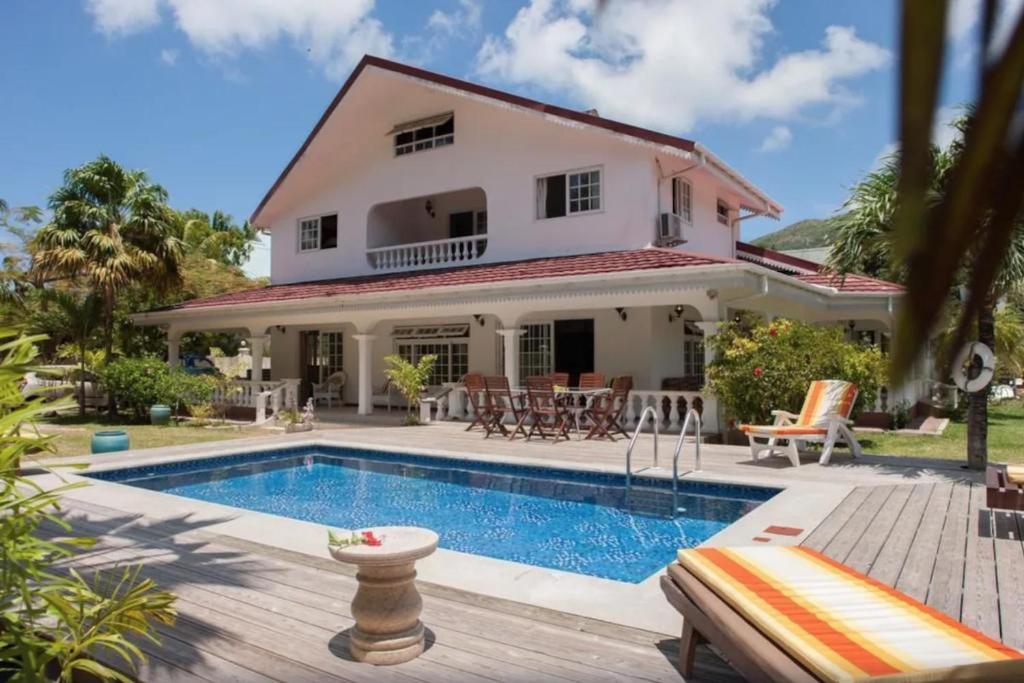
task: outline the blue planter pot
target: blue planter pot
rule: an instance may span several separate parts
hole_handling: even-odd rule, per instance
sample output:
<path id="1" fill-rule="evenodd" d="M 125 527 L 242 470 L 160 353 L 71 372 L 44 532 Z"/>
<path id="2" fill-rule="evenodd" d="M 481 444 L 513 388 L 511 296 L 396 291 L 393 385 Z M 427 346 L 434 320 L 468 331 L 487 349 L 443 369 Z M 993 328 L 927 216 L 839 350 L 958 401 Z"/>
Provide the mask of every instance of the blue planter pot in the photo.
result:
<path id="1" fill-rule="evenodd" d="M 165 425 L 169 424 L 171 416 L 171 410 L 170 406 L 163 404 L 156 404 L 150 407 L 150 420 L 152 425 Z"/>
<path id="2" fill-rule="evenodd" d="M 93 434 L 91 442 L 91 453 L 96 454 L 128 450 L 129 448 L 129 438 L 126 432 L 119 430 L 111 430 L 109 431 L 100 431 Z"/>

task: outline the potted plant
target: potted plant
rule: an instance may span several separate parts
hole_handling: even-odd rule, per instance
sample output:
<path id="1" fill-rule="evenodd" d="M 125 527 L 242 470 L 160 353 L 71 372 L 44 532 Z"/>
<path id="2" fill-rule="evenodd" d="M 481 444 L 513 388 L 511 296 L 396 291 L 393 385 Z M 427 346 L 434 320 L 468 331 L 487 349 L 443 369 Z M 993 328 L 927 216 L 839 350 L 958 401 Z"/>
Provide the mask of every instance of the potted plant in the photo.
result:
<path id="1" fill-rule="evenodd" d="M 432 354 L 423 355 L 415 365 L 395 354 L 386 357 L 385 361 L 388 365 L 385 374 L 406 400 L 407 404 L 406 425 L 420 425 L 417 409 L 428 381 L 432 375 L 437 356 Z"/>
<path id="2" fill-rule="evenodd" d="M 284 422 L 286 433 L 310 431 L 314 428 L 315 414 L 313 399 L 310 397 L 301 413 L 294 407 L 282 411 L 278 419 Z"/>

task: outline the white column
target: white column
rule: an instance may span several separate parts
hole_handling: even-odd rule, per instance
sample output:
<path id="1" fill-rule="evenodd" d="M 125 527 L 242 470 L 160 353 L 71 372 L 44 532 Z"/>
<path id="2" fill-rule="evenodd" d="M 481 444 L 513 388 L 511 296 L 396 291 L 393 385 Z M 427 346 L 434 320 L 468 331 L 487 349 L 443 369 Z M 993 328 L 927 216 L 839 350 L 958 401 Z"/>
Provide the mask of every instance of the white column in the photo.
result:
<path id="1" fill-rule="evenodd" d="M 166 339 L 167 351 L 167 361 L 169 366 L 173 368 L 180 366 L 180 338 L 175 338 L 169 337 Z"/>
<path id="2" fill-rule="evenodd" d="M 702 388 L 701 395 L 704 405 L 704 409 L 702 417 L 702 431 L 709 433 L 716 433 L 720 431 L 721 423 L 717 399 L 707 391 Z M 711 339 L 718 334 L 719 321 L 704 321 L 695 323 L 702 331 L 704 335 L 704 356 L 705 377 L 708 365 L 715 359 L 715 353 L 710 344 Z"/>
<path id="3" fill-rule="evenodd" d="M 510 386 L 515 387 L 519 385 L 519 339 L 526 331 L 518 328 L 511 329 L 496 329 L 497 333 L 503 337 L 504 363 L 505 375 L 508 379 Z"/>
<path id="4" fill-rule="evenodd" d="M 254 381 L 262 381 L 263 360 L 266 335 L 252 336 L 248 339 L 251 356 L 251 379 Z"/>
<path id="5" fill-rule="evenodd" d="M 356 334 L 352 336 L 358 343 L 358 415 L 371 415 L 373 411 L 372 388 L 372 343 L 376 336 L 369 334 Z"/>

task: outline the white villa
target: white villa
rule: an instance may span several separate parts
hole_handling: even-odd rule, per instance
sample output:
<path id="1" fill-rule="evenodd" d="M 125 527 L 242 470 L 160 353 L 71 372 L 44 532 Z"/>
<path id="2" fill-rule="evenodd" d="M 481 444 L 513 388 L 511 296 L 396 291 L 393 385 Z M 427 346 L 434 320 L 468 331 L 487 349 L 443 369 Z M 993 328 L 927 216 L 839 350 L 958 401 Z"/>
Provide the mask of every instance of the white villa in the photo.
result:
<path id="1" fill-rule="evenodd" d="M 270 378 L 251 382 L 244 399 L 267 415 L 268 404 L 305 398 L 310 385 L 342 369 L 348 376 L 342 399 L 369 415 L 384 382 L 384 356 L 395 352 L 410 358 L 437 353 L 436 383 L 456 383 L 468 371 L 507 375 L 514 386 L 525 376 L 555 371 L 627 374 L 635 378 L 631 418 L 646 404 L 664 406 L 667 427 L 675 426 L 687 405 L 702 408 L 706 432 L 721 429 L 714 397 L 703 392 L 705 342 L 737 309 L 841 325 L 854 335 L 887 344 L 903 292 L 898 285 L 860 276 L 834 277 L 815 263 L 739 242 L 741 221 L 754 216 L 779 217 L 783 208 L 700 143 L 602 118 L 597 112 L 565 109 L 369 55 L 361 61 L 250 218 L 272 236 L 271 286 L 189 302 L 136 316 L 136 322 L 166 329 L 169 362 L 177 363 L 181 335 L 195 330 L 234 330 L 247 334 L 257 368 L 269 340 Z M 441 417 L 465 415 L 457 390 L 441 408 Z M 914 382 L 899 391 L 899 399 L 917 399 Z"/>

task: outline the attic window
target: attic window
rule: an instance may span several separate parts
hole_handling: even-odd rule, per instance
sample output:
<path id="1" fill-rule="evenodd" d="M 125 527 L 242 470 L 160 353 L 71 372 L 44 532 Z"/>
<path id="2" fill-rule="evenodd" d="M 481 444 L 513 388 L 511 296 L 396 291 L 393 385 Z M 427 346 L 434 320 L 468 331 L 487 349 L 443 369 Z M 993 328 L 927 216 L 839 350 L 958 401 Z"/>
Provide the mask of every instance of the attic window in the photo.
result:
<path id="1" fill-rule="evenodd" d="M 396 125 L 388 134 L 394 138 L 395 155 L 399 156 L 453 144 L 454 140 L 454 116 L 452 112 Z"/>

